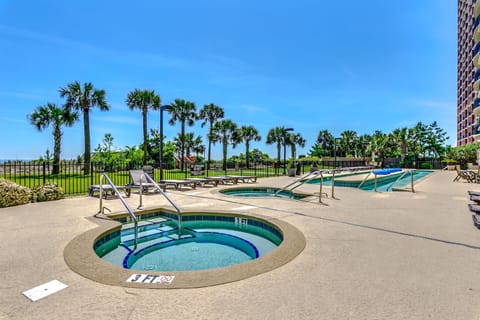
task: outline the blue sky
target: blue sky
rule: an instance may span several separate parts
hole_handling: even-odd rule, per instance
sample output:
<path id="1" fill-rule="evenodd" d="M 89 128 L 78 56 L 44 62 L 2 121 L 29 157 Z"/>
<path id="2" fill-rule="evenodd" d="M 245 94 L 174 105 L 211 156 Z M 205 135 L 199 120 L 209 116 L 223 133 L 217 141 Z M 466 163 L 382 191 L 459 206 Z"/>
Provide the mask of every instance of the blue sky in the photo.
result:
<path id="1" fill-rule="evenodd" d="M 53 150 L 53 140 L 50 128 L 40 133 L 27 121 L 27 116 L 38 106 L 51 102 L 62 104 L 57 89 L 73 81 L 92 82 L 96 88 L 105 89 L 112 109 L 108 112 L 92 111 L 91 118 L 92 149 L 100 143 L 105 133 L 112 133 L 116 147 L 138 145 L 142 140 L 142 125 L 140 111 L 129 111 L 125 104 L 126 95 L 135 88 L 156 90 L 165 105 L 180 97 L 195 102 L 198 110 L 205 104 L 214 103 L 224 108 L 226 117 L 241 125 L 254 125 L 264 138 L 253 146 L 275 156 L 275 147 L 264 144 L 268 129 L 278 126 L 292 127 L 308 141 L 299 154 L 307 154 L 320 130 L 327 129 L 335 135 L 347 130 L 371 134 L 377 129 L 386 133 L 400 127 L 436 121 L 450 136 L 449 144 L 456 145 L 456 1 L 421 0 L 312 1 L 306 0 L 287 1 L 217 0 L 159 1 L 155 0 L 123 1 L 0 0 L 0 159 L 36 159 L 48 149 Z M 83 153 L 83 126 L 80 120 L 73 128 L 64 128 L 62 158 L 72 159 Z M 164 132 L 168 141 L 180 131 L 179 125 L 169 126 L 166 113 Z M 159 128 L 159 112 L 150 112 L 148 127 Z M 199 124 L 187 130 L 205 138 L 206 129 Z M 229 151 L 229 155 L 245 152 L 244 145 Z M 221 158 L 221 146 L 213 148 L 214 157 Z"/>

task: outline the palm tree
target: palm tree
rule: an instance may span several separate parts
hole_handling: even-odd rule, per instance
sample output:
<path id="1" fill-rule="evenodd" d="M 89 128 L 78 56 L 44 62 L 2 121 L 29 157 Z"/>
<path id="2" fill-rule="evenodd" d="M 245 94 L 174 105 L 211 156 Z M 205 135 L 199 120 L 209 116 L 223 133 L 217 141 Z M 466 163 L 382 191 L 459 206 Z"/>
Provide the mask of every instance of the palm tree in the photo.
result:
<path id="1" fill-rule="evenodd" d="M 291 156 L 293 159 L 294 162 L 296 158 L 296 147 L 297 145 L 301 147 L 301 148 L 305 147 L 306 141 L 301 135 L 300 133 L 292 134 L 294 133 L 289 133 L 287 136 L 287 146 L 288 144 L 291 148 Z"/>
<path id="2" fill-rule="evenodd" d="M 398 128 L 392 131 L 391 136 L 394 143 L 400 148 L 401 160 L 403 162 L 407 153 L 408 139 L 408 129 L 405 127 L 401 128 Z"/>
<path id="3" fill-rule="evenodd" d="M 321 147 L 323 154 L 321 155 L 326 155 L 327 151 L 330 156 L 334 155 L 333 154 L 334 144 L 334 138 L 332 134 L 327 130 L 324 130 L 320 131 L 317 137 L 317 142 Z"/>
<path id="4" fill-rule="evenodd" d="M 67 84 L 67 87 L 59 88 L 60 97 L 66 97 L 66 107 L 69 109 L 74 109 L 83 113 L 84 133 L 84 148 L 85 146 L 84 155 L 84 173 L 88 175 L 90 170 L 91 152 L 90 137 L 89 114 L 91 109 L 96 106 L 100 108 L 101 111 L 108 111 L 110 107 L 105 98 L 106 92 L 103 90 L 95 89 L 92 83 L 84 83 L 83 88 L 78 81 Z"/>
<path id="5" fill-rule="evenodd" d="M 74 112 L 65 107 L 61 108 L 52 103 L 47 103 L 46 105 L 37 107 L 37 108 L 33 113 L 28 116 L 30 123 L 36 127 L 40 131 L 50 126 L 53 126 L 54 147 L 53 166 L 52 173 L 57 175 L 60 171 L 61 136 L 62 136 L 61 126 L 65 125 L 71 127 L 78 118 L 78 113 Z"/>
<path id="6" fill-rule="evenodd" d="M 243 125 L 239 130 L 239 137 L 241 140 L 245 142 L 246 152 L 246 167 L 249 168 L 249 159 L 250 141 L 259 141 L 261 140 L 261 136 L 260 136 L 258 131 L 255 127 L 251 125 L 247 126 Z"/>
<path id="7" fill-rule="evenodd" d="M 227 171 L 227 155 L 228 145 L 231 144 L 234 149 L 240 141 L 237 125 L 231 120 L 227 119 L 216 122 L 213 128 L 211 138 L 213 143 L 221 142 L 223 149 L 223 170 Z"/>
<path id="8" fill-rule="evenodd" d="M 148 109 L 156 110 L 160 109 L 161 101 L 160 96 L 156 94 L 154 90 L 145 90 L 135 89 L 134 91 L 130 92 L 127 96 L 126 102 L 130 110 L 138 109 L 141 110 L 143 122 L 143 153 L 144 151 L 143 160 L 143 165 L 147 165 L 148 153 L 148 142 L 147 119 Z"/>
<path id="9" fill-rule="evenodd" d="M 285 143 L 284 138 L 285 127 L 276 127 L 271 129 L 270 129 L 267 135 L 266 143 L 269 144 L 277 144 L 277 169 L 280 164 L 281 154 L 281 145 Z"/>
<path id="10" fill-rule="evenodd" d="M 367 150 L 371 140 L 372 139 L 370 135 L 366 134 L 361 134 L 363 135 L 359 136 L 359 144 L 362 150 L 362 155 L 365 161 L 366 154 L 366 150 Z"/>
<path id="11" fill-rule="evenodd" d="M 184 170 L 185 165 L 184 161 L 185 151 L 184 141 L 185 131 L 185 125 L 193 126 L 196 118 L 196 105 L 192 102 L 186 101 L 182 99 L 175 99 L 174 103 L 171 104 L 171 108 L 167 110 L 170 113 L 171 117 L 169 121 L 169 125 L 174 125 L 177 121 L 180 122 L 181 126 L 180 141 L 181 139 L 181 169 Z"/>
<path id="12" fill-rule="evenodd" d="M 340 144 L 340 148 L 343 152 L 343 156 L 347 156 L 349 154 L 353 154 L 356 158 L 358 139 L 358 137 L 356 132 L 351 130 L 347 130 L 341 133 Z"/>
<path id="13" fill-rule="evenodd" d="M 213 126 L 217 120 L 224 118 L 224 110 L 220 107 L 212 103 L 204 106 L 199 112 L 197 120 L 203 120 L 201 127 L 203 128 L 206 124 L 208 122 L 210 126 L 208 136 L 207 134 L 208 142 L 208 153 L 207 170 L 211 169 L 210 168 L 211 156 L 211 145 L 212 141 L 211 137 L 213 128 Z"/>

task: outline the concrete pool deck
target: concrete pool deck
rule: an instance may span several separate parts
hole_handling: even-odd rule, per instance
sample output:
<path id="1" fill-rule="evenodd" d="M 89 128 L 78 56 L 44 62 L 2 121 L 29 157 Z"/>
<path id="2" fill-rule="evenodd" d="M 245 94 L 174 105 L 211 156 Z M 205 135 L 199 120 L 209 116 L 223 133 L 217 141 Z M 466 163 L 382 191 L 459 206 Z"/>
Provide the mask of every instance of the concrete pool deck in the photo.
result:
<path id="1" fill-rule="evenodd" d="M 101 284 L 80 276 L 69 268 L 64 259 L 64 249 L 74 238 L 98 226 L 90 219 L 98 210 L 98 198 L 78 197 L 57 201 L 0 209 L 0 270 L 2 282 L 0 286 L 0 319 L 222 319 L 480 319 L 480 231 L 473 226 L 468 204 L 467 190 L 480 190 L 480 185 L 454 182 L 455 172 L 441 171 L 433 174 L 416 185 L 416 192 L 375 193 L 349 188 L 335 187 L 336 199 L 326 198 L 324 206 L 314 200 L 310 202 L 273 198 L 245 198 L 221 195 L 218 190 L 227 186 L 186 191 L 168 190 L 168 194 L 185 210 L 214 210 L 259 215 L 287 222 L 301 231 L 306 239 L 306 248 L 296 257 L 282 267 L 242 280 L 205 288 L 161 290 L 129 288 Z M 23 297 L 22 292 L 55 279 L 67 284 L 68 288 L 35 302 Z M 259 179 L 257 183 L 243 186 L 284 186 L 294 178 L 277 178 Z M 142 198 L 146 206 L 169 206 L 159 195 L 149 195 Z M 122 210 L 118 200 L 107 200 L 103 203 L 113 211 Z M 318 192 L 318 185 L 305 185 L 298 189 L 305 192 Z M 138 202 L 138 195 L 133 195 L 128 201 L 134 208 Z M 330 186 L 323 189 L 330 194 Z"/>

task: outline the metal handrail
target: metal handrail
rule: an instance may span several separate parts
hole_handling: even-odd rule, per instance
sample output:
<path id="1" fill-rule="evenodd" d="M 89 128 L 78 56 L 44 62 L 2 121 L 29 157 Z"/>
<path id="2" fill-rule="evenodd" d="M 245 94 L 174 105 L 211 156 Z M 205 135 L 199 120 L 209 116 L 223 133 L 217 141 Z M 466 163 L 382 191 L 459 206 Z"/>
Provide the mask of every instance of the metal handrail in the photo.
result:
<path id="1" fill-rule="evenodd" d="M 414 192 L 413 185 L 413 176 L 414 170 L 407 170 L 401 175 L 392 183 L 388 186 L 386 190 L 388 191 L 389 189 L 393 188 L 394 185 L 401 179 L 406 175 L 410 173 L 412 178 L 412 181 L 411 186 L 412 192 Z"/>
<path id="2" fill-rule="evenodd" d="M 358 186 L 359 189 L 366 181 L 371 174 L 372 174 L 373 170 L 368 173 L 368 174 L 362 181 Z"/>
<path id="3" fill-rule="evenodd" d="M 106 178 L 109 184 L 112 188 L 115 194 L 124 206 L 128 212 L 131 218 L 134 222 L 134 249 L 138 248 L 137 247 L 138 239 L 138 219 L 131 208 L 130 207 L 120 193 L 116 187 L 106 173 L 102 173 L 99 179 L 99 187 L 100 185 L 99 194 L 99 213 L 100 213 L 104 214 L 104 210 L 105 208 L 102 203 L 103 201 L 103 178 Z"/>
<path id="4" fill-rule="evenodd" d="M 142 200 L 143 188 L 142 181 L 144 177 L 148 182 L 152 183 L 156 188 L 157 188 L 161 195 L 163 195 L 167 200 L 175 209 L 177 213 L 178 219 L 179 238 L 180 236 L 181 238 L 182 228 L 182 217 L 181 213 L 182 213 L 180 209 L 176 204 L 162 189 L 147 173 L 144 173 L 140 175 L 140 203 L 138 208 L 142 207 Z"/>
<path id="5" fill-rule="evenodd" d="M 295 180 L 291 183 L 279 189 L 274 193 L 275 195 L 281 192 L 282 191 L 286 191 L 289 187 L 299 183 L 297 186 L 289 190 L 290 191 L 291 191 L 298 187 L 304 183 L 304 181 L 309 181 L 312 179 L 304 180 L 310 176 L 315 174 L 315 176 L 319 174 L 317 173 L 320 171 L 313 171 L 302 177 Z"/>

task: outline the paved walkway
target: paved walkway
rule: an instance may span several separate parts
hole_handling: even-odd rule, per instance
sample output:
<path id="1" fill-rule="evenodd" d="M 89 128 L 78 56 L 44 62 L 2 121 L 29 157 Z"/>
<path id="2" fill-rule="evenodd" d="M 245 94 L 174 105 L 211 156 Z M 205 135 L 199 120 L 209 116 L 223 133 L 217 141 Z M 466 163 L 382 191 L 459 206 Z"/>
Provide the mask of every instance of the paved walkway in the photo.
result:
<path id="1" fill-rule="evenodd" d="M 98 210 L 98 199 L 86 197 L 0 209 L 0 319 L 275 319 L 480 319 L 480 231 L 473 227 L 468 208 L 467 190 L 480 190 L 480 185 L 452 182 L 456 173 L 437 172 L 417 185 L 416 192 L 374 193 L 348 188 L 335 188 L 336 199 L 325 199 L 327 205 L 289 200 L 226 197 L 218 193 L 218 188 L 201 188 L 191 191 L 167 191 L 183 209 L 229 210 L 275 217 L 292 224 L 304 233 L 307 243 L 305 250 L 291 262 L 275 270 L 244 280 L 216 286 L 196 289 L 168 290 L 135 289 L 104 285 L 91 281 L 71 271 L 64 261 L 63 250 L 73 238 L 96 226 L 89 218 Z M 55 279 L 67 284 L 68 288 L 33 303 L 22 295 L 23 291 Z M 292 177 L 261 179 L 255 185 L 284 186 Z M 144 196 L 145 205 L 159 204 L 168 206 L 158 195 Z M 111 210 L 120 210 L 118 201 L 106 199 L 105 203 Z M 316 192 L 317 186 L 303 186 L 303 191 Z M 137 195 L 128 200 L 135 206 Z"/>

